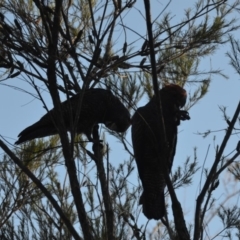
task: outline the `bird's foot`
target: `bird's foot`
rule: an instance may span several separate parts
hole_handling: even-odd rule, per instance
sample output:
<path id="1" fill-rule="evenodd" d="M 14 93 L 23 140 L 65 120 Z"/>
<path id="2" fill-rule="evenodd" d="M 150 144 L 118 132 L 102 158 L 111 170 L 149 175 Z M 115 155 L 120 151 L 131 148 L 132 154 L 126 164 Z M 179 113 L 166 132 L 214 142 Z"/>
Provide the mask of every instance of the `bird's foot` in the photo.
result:
<path id="1" fill-rule="evenodd" d="M 183 121 L 188 120 L 190 120 L 190 117 L 188 112 L 184 110 L 179 110 L 177 113 L 177 117 L 181 120 Z"/>

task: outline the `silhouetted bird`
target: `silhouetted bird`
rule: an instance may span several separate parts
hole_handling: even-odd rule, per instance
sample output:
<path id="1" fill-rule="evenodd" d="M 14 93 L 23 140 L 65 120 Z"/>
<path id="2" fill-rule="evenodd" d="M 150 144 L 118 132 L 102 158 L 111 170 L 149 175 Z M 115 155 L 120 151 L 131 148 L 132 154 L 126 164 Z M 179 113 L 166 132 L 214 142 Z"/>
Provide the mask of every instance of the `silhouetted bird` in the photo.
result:
<path id="1" fill-rule="evenodd" d="M 143 192 L 138 203 L 143 205 L 143 214 L 149 219 L 153 219 L 158 220 L 164 216 L 166 212 L 164 194 L 164 189 L 166 185 L 164 175 L 163 157 L 162 155 L 164 147 L 169 146 L 167 154 L 167 163 L 168 173 L 170 173 L 176 148 L 177 138 L 177 127 L 180 123 L 180 120 L 191 119 L 186 111 L 182 111 L 179 109 L 185 105 L 187 95 L 185 90 L 179 86 L 174 84 L 171 84 L 166 86 L 159 91 L 162 105 L 162 112 L 164 121 L 167 143 L 163 142 L 161 137 L 160 122 L 159 118 L 157 116 L 159 105 L 155 96 L 144 106 L 137 109 L 132 119 L 132 139 L 134 154 L 143 188 Z"/>
<path id="2" fill-rule="evenodd" d="M 77 134 L 83 133 L 87 136 L 90 141 L 92 141 L 92 129 L 95 124 L 103 123 L 108 129 L 118 132 L 125 132 L 130 125 L 130 115 L 127 109 L 116 96 L 113 95 L 111 91 L 103 89 L 88 89 L 70 98 L 69 100 L 62 102 L 61 107 L 62 114 L 64 119 L 65 125 L 68 131 L 71 131 L 73 128 L 73 122 L 75 121 L 77 109 L 81 108 L 79 118 L 77 122 L 76 129 Z M 34 139 L 53 135 L 58 134 L 58 130 L 55 123 L 58 116 L 55 107 L 46 114 L 37 122 L 23 130 L 18 136 L 20 138 L 14 144 L 18 144 Z M 80 100 L 83 93 L 82 103 L 80 107 Z"/>

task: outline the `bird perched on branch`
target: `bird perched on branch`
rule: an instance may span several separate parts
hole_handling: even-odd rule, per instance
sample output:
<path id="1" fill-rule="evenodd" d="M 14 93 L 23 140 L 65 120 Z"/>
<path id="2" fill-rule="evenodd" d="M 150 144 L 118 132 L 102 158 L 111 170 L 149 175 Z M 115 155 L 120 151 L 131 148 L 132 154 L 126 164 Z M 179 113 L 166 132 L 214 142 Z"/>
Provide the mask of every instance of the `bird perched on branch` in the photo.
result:
<path id="1" fill-rule="evenodd" d="M 169 174 L 170 173 L 176 148 L 177 138 L 177 127 L 180 123 L 180 120 L 186 120 L 190 119 L 188 112 L 179 110 L 185 105 L 187 96 L 186 91 L 178 85 L 171 84 L 164 87 L 158 92 L 161 99 L 162 109 L 162 116 L 158 116 L 159 110 L 159 104 L 155 95 L 145 106 L 138 108 L 132 118 L 132 139 L 134 154 L 143 188 L 143 192 L 140 198 L 139 204 L 143 205 L 143 214 L 149 219 L 153 219 L 158 220 L 164 216 L 166 212 L 164 194 L 164 189 L 166 185 L 164 175 L 164 157 L 163 153 L 166 149 L 166 168 Z M 162 139 L 164 139 L 161 129 L 159 117 L 163 117 L 166 137 L 166 142 Z"/>
<path id="2" fill-rule="evenodd" d="M 61 107 L 62 115 L 68 132 L 73 130 L 74 123 L 77 119 L 76 129 L 76 133 L 82 133 L 86 135 L 91 142 L 92 140 L 92 129 L 95 124 L 103 123 L 108 129 L 118 132 L 125 132 L 130 125 L 130 115 L 128 110 L 116 96 L 114 96 L 110 90 L 100 89 L 88 89 L 81 92 L 67 100 L 61 103 Z M 20 138 L 14 144 L 20 144 L 26 141 L 34 139 L 53 135 L 58 134 L 58 130 L 55 123 L 57 118 L 59 117 L 54 107 L 37 122 L 23 130 L 18 136 Z M 76 120 L 77 111 L 80 107 L 79 116 Z"/>

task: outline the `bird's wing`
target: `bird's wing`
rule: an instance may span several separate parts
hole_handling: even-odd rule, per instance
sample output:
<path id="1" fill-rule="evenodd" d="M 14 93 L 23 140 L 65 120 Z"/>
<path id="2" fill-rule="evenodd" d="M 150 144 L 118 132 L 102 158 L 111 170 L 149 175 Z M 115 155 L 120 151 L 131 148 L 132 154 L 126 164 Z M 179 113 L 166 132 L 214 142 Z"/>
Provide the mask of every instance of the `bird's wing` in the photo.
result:
<path id="1" fill-rule="evenodd" d="M 158 155 L 159 149 L 159 132 L 156 128 L 156 121 L 155 116 L 151 114 L 148 107 L 144 106 L 145 107 L 138 108 L 132 119 L 132 140 L 135 158 L 138 168 L 140 178 L 144 181 L 143 178 L 144 172 L 146 172 L 146 166 L 151 167 L 152 163 L 153 164 L 152 160 L 156 159 Z"/>
<path id="2" fill-rule="evenodd" d="M 142 172 L 143 174 L 144 168 L 144 162 L 140 159 L 143 159 L 145 152 L 145 145 L 146 128 L 144 125 L 144 121 L 143 120 L 144 116 L 140 113 L 144 113 L 140 110 L 142 109 L 138 109 L 135 113 L 132 119 L 132 141 L 134 153 L 134 155 L 137 165 L 140 178 L 142 179 L 143 177 Z"/>

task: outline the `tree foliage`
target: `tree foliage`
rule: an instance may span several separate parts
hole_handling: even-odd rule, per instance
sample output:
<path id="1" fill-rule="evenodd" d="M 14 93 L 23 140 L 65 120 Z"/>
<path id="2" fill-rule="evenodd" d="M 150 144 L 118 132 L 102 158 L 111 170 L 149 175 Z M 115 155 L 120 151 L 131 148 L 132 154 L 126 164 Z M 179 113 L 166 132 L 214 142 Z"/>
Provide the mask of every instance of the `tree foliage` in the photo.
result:
<path id="1" fill-rule="evenodd" d="M 191 89 L 185 111 L 189 110 L 207 93 L 214 74 L 225 76 L 223 71 L 212 69 L 201 71 L 199 66 L 202 59 L 213 55 L 219 47 L 230 42 L 233 51 L 228 54 L 232 65 L 240 74 L 239 65 L 240 43 L 229 35 L 239 28 L 239 23 L 230 14 L 239 8 L 240 2 L 200 0 L 191 8 L 185 10 L 185 14 L 182 20 L 176 23 L 168 9 L 169 2 L 160 9 L 155 19 L 151 19 L 150 1 L 99 1 L 95 0 L 51 1 L 35 0 L 31 1 L 1 0 L 0 5 L 0 56 L 1 84 L 30 95 L 42 103 L 47 113 L 48 105 L 44 94 L 49 94 L 58 115 L 55 122 L 60 134 L 45 140 L 40 139 L 31 141 L 10 150 L 4 139 L 0 141 L 0 145 L 5 153 L 1 160 L 0 182 L 1 200 L 0 239 L 174 239 L 204 239 L 206 232 L 205 220 L 206 213 L 215 201 L 213 194 L 218 186 L 220 175 L 227 169 L 239 181 L 239 164 L 235 161 L 240 155 L 239 143 L 232 158 L 225 157 L 225 147 L 234 131 L 238 132 L 240 106 L 239 104 L 233 117 L 228 117 L 226 111 L 222 109 L 227 126 L 223 141 L 216 149 L 216 156 L 210 169 L 202 169 L 202 187 L 196 203 L 195 219 L 192 225 L 185 222 L 183 211 L 176 194 L 176 189 L 191 184 L 193 177 L 199 169 L 196 153 L 173 173 L 171 179 L 166 175 L 168 190 L 165 194 L 170 196 L 173 215 L 169 214 L 157 223 L 153 231 L 149 232 L 147 220 L 143 222 L 139 217 L 141 210 L 137 201 L 140 196 L 140 183 L 132 183 L 132 175 L 136 179 L 135 163 L 131 144 L 126 133 L 120 134 L 103 127 L 95 126 L 93 132 L 94 143 L 89 142 L 85 135 L 78 135 L 73 131 L 68 135 L 60 105 L 62 99 L 68 99 L 81 90 L 97 87 L 109 89 L 118 96 L 132 114 L 145 97 L 151 97 L 163 84 L 174 83 Z M 223 224 L 223 233 L 230 238 L 232 228 L 237 229 L 239 236 L 239 208 L 219 206 L 218 215 Z M 115 163 L 111 153 L 115 151 L 113 143 L 106 140 L 105 135 L 118 140 L 125 152 L 120 163 Z M 141 24 L 141 30 L 133 28 L 130 22 L 133 15 Z M 19 85 L 20 80 L 29 85 L 29 91 Z M 11 78 L 15 80 L 15 85 L 10 83 Z M 210 131 L 203 135 L 210 135 Z"/>

